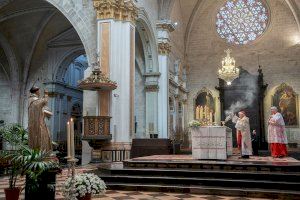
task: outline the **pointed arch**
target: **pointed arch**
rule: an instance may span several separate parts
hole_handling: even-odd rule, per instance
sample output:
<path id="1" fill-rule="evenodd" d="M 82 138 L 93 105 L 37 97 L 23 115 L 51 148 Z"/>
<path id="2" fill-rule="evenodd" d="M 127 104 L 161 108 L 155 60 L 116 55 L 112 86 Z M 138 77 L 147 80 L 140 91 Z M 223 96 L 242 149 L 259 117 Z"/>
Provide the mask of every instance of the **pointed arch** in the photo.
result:
<path id="1" fill-rule="evenodd" d="M 138 18 L 136 24 L 136 30 L 139 34 L 142 41 L 144 51 L 145 59 L 145 65 L 146 67 L 145 72 L 158 72 L 158 54 L 157 49 L 158 49 L 154 32 L 151 25 L 151 22 L 146 11 L 144 9 L 140 9 L 138 14 Z"/>

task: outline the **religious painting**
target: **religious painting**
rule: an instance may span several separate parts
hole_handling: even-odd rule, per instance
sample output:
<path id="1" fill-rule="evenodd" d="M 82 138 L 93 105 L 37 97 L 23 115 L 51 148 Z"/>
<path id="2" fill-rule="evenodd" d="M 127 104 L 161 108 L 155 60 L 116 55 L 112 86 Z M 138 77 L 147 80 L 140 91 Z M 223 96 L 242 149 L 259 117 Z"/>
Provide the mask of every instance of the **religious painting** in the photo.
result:
<path id="1" fill-rule="evenodd" d="M 299 125 L 298 122 L 298 96 L 294 91 L 292 87 L 287 85 L 284 83 L 277 88 L 273 97 L 273 105 L 277 107 L 279 111 L 282 115 L 284 119 L 286 126 L 291 127 L 296 127 Z"/>
<path id="2" fill-rule="evenodd" d="M 215 119 L 214 114 L 215 116 L 215 110 L 214 99 L 210 91 L 205 88 L 201 90 L 196 97 L 195 102 L 195 119 L 201 121 L 212 123 L 213 123 Z"/>

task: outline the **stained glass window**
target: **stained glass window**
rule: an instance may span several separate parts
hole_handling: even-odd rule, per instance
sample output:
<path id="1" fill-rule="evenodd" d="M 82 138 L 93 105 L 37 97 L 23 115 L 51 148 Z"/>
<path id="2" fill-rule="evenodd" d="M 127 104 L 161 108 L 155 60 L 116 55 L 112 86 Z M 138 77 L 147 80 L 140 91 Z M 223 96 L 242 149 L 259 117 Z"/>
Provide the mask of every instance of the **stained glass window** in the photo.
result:
<path id="1" fill-rule="evenodd" d="M 227 0 L 223 7 L 221 7 L 217 15 L 216 25 L 218 34 L 223 38 L 227 40 L 228 43 L 241 44 L 246 44 L 253 41 L 261 35 L 266 29 L 268 22 L 269 18 L 268 11 L 266 7 L 261 0 Z"/>

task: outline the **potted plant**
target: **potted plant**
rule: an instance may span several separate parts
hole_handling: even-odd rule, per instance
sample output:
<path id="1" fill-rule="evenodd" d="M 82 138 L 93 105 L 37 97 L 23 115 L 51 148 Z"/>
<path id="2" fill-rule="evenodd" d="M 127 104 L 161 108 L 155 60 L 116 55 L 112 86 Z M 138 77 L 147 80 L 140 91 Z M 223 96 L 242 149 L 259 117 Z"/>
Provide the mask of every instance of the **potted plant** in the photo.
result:
<path id="1" fill-rule="evenodd" d="M 10 125 L 0 128 L 0 134 L 3 140 L 7 145 L 6 150 L 1 150 L 1 158 L 9 160 L 9 165 L 8 169 L 9 175 L 9 188 L 5 189 L 6 199 L 13 200 L 15 199 L 18 200 L 21 189 L 22 188 L 16 187 L 16 182 L 19 175 L 26 175 L 26 193 L 25 198 L 32 200 L 41 198 L 35 193 L 42 194 L 46 190 L 41 190 L 41 185 L 47 185 L 48 183 L 41 174 L 52 169 L 58 169 L 58 162 L 50 156 L 52 152 L 46 152 L 38 150 L 30 149 L 28 146 L 28 133 L 22 126 L 18 125 Z M 55 196 L 55 191 L 53 193 Z M 55 179 L 54 182 L 55 185 Z"/>
<path id="2" fill-rule="evenodd" d="M 33 149 L 28 148 L 30 147 L 24 147 L 23 150 L 21 159 L 23 159 L 24 163 L 23 170 L 22 174 L 26 175 L 25 194 L 25 200 L 39 200 L 42 194 L 46 197 L 43 199 L 55 199 L 55 191 L 56 175 L 60 170 L 58 159 L 50 154 L 53 152 L 49 152 Z"/>
<path id="3" fill-rule="evenodd" d="M 81 174 L 78 174 L 73 177 L 75 178 L 69 177 L 64 184 L 63 188 L 63 192 L 64 196 L 68 199 L 87 200 L 91 199 L 92 195 L 101 194 L 105 193 L 106 189 L 106 186 L 103 180 L 100 179 L 97 175 L 90 173 L 85 173 Z"/>
<path id="4" fill-rule="evenodd" d="M 0 131 L 0 135 L 2 139 L 6 144 L 6 150 L 2 150 L 0 154 L 2 160 L 6 160 L 8 161 L 8 165 L 6 166 L 9 176 L 9 187 L 4 189 L 6 198 L 8 200 L 18 200 L 21 189 L 20 187 L 16 187 L 16 182 L 18 177 L 21 173 L 23 168 L 23 160 L 19 159 L 21 155 L 22 147 L 26 145 L 27 143 L 27 133 L 25 129 L 18 125 L 11 125 L 9 126 L 5 126 L 1 127 Z"/>

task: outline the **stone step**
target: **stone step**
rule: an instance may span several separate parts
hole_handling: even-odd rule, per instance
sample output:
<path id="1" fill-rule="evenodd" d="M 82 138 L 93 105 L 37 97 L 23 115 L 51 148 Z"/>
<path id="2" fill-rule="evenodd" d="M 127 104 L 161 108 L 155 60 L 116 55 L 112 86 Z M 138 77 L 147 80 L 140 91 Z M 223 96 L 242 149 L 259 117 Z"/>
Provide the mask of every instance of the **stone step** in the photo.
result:
<path id="1" fill-rule="evenodd" d="M 294 162 L 285 163 L 287 162 L 280 162 L 276 163 L 268 162 L 251 162 L 233 161 L 235 162 L 229 161 L 205 161 L 193 160 L 189 161 L 171 160 L 127 160 L 122 162 L 125 168 L 155 168 L 178 169 L 203 169 L 212 170 L 241 171 L 249 171 L 272 172 L 300 172 L 300 163 L 298 162 L 292 163 Z"/>
<path id="2" fill-rule="evenodd" d="M 209 186 L 214 186 L 231 187 L 240 188 L 238 187 L 247 188 L 276 189 L 280 190 L 297 191 L 299 188 L 300 182 L 279 181 L 275 181 L 248 179 L 235 179 L 209 178 L 197 177 L 193 178 L 191 177 L 187 177 L 155 176 L 144 176 L 114 175 L 103 175 L 99 177 L 105 181 L 114 182 L 130 183 L 145 184 L 143 183 L 152 184 L 162 184 L 171 185 L 175 183 L 185 185 Z"/>
<path id="3" fill-rule="evenodd" d="M 149 168 L 144 169 L 134 168 L 124 168 L 122 169 L 101 169 L 101 172 L 105 174 L 118 175 L 125 175 L 148 176 L 146 175 L 153 176 L 165 176 L 188 177 L 201 177 L 220 178 L 241 179 L 260 180 L 281 181 L 298 182 L 300 179 L 300 172 L 272 172 L 250 171 L 235 171 L 215 170 L 211 170 L 189 169 L 167 169 L 153 168 L 155 169 Z"/>
<path id="4" fill-rule="evenodd" d="M 138 183 L 133 183 L 111 182 L 107 181 L 106 184 L 109 190 L 118 190 L 141 191 L 164 192 L 189 193 L 196 194 L 214 195 L 235 196 L 257 198 L 281 199 L 291 199 L 295 200 L 300 199 L 300 191 L 291 191 L 271 189 L 249 188 L 235 188 L 215 186 L 197 186 L 189 185 L 171 184 L 165 185 L 167 184 L 158 184 Z"/>

